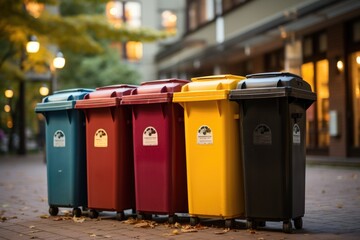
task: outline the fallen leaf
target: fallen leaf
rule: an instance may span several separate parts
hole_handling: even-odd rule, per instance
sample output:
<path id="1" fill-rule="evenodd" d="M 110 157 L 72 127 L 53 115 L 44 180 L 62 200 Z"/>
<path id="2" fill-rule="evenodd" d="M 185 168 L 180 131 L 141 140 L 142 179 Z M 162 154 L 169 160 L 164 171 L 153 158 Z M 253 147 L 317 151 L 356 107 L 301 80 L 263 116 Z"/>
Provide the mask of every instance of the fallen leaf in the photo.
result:
<path id="1" fill-rule="evenodd" d="M 28 227 L 30 228 L 31 229 L 35 228 L 36 227 L 32 225 Z"/>
<path id="2" fill-rule="evenodd" d="M 173 229 L 172 234 L 177 235 L 179 234 L 179 231 L 178 230 L 174 230 Z"/>
<path id="3" fill-rule="evenodd" d="M 196 229 L 181 229 L 181 232 L 186 233 L 198 232 L 198 230 Z"/>
<path id="4" fill-rule="evenodd" d="M 40 218 L 43 219 L 48 219 L 50 216 L 46 214 L 42 215 L 40 215 Z"/>
<path id="5" fill-rule="evenodd" d="M 112 238 L 112 236 L 108 235 L 103 236 L 106 238 Z"/>
<path id="6" fill-rule="evenodd" d="M 148 220 L 137 220 L 137 221 L 134 225 L 134 227 L 141 228 L 149 228 L 147 227 L 153 228 L 158 225 L 156 222 Z"/>
<path id="7" fill-rule="evenodd" d="M 174 227 L 179 228 L 181 228 L 182 227 L 180 223 L 176 222 L 174 225 Z"/>
<path id="8" fill-rule="evenodd" d="M 230 228 L 225 228 L 223 231 L 215 232 L 215 234 L 224 234 L 230 231 Z"/>
<path id="9" fill-rule="evenodd" d="M 78 223 L 82 223 L 86 220 L 85 219 L 84 217 L 77 217 L 75 216 L 72 218 L 74 222 Z"/>
<path id="10" fill-rule="evenodd" d="M 123 223 L 130 224 L 134 224 L 138 223 L 138 220 L 137 220 L 133 218 L 130 218 L 124 221 L 121 222 Z"/>
<path id="11" fill-rule="evenodd" d="M 96 237 L 96 234 L 91 234 L 90 237 Z"/>

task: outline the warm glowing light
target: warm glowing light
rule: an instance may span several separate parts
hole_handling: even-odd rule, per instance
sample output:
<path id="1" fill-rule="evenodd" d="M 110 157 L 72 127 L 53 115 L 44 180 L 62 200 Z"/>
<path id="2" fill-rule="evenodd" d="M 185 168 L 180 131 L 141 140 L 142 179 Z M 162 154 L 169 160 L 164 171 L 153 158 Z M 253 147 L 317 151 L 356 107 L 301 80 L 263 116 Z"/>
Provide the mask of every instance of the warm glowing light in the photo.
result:
<path id="1" fill-rule="evenodd" d="M 36 36 L 31 36 L 29 41 L 28 42 L 26 46 L 26 51 L 29 53 L 35 53 L 39 51 L 40 45 L 40 44 L 37 39 Z"/>
<path id="2" fill-rule="evenodd" d="M 4 106 L 4 111 L 8 113 L 11 111 L 11 106 L 7 104 Z"/>
<path id="3" fill-rule="evenodd" d="M 344 67 L 344 65 L 342 61 L 340 60 L 338 60 L 337 63 L 337 69 L 340 71 L 342 71 Z"/>
<path id="4" fill-rule="evenodd" d="M 357 56 L 356 59 L 357 64 L 359 64 L 360 66 L 360 56 Z"/>
<path id="5" fill-rule="evenodd" d="M 141 42 L 132 41 L 128 41 L 126 45 L 127 56 L 128 60 L 133 61 L 137 61 L 141 59 L 143 55 L 143 46 Z"/>
<path id="6" fill-rule="evenodd" d="M 49 93 L 49 88 L 45 85 L 44 85 L 40 87 L 39 92 L 41 96 L 47 96 Z"/>
<path id="7" fill-rule="evenodd" d="M 8 89 L 6 90 L 5 91 L 5 97 L 8 98 L 12 98 L 14 93 L 13 94 L 13 90 L 12 89 Z"/>
<path id="8" fill-rule="evenodd" d="M 27 12 L 35 18 L 39 18 L 42 13 L 44 9 L 44 4 L 40 3 L 32 2 L 28 1 L 27 0 L 25 4 Z"/>
<path id="9" fill-rule="evenodd" d="M 7 120 L 7 127 L 11 129 L 12 127 L 13 129 L 13 123 L 10 119 L 8 122 Z"/>
<path id="10" fill-rule="evenodd" d="M 64 67 L 65 65 L 65 58 L 64 58 L 62 53 L 60 52 L 59 51 L 56 55 L 56 56 L 53 61 L 53 66 L 58 69 L 60 69 Z"/>

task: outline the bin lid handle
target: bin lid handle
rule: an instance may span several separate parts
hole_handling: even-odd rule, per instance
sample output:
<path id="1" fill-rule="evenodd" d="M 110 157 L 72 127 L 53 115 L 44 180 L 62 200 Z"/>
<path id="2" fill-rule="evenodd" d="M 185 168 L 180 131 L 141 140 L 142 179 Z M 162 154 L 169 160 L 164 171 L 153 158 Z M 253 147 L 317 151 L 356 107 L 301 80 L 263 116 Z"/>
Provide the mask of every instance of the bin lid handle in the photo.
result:
<path id="1" fill-rule="evenodd" d="M 268 72 L 264 73 L 258 73 L 246 75 L 246 78 L 256 78 L 273 77 L 282 77 L 280 76 L 286 77 L 290 77 L 301 78 L 301 77 L 295 74 L 287 72 Z"/>

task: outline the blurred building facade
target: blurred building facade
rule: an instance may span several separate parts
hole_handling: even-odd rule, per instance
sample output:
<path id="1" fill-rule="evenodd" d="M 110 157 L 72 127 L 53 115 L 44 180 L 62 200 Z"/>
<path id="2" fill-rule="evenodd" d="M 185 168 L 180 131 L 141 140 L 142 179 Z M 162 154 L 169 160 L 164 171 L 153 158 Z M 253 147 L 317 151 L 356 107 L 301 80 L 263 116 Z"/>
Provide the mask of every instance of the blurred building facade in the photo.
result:
<path id="1" fill-rule="evenodd" d="M 141 75 L 141 81 L 174 77 L 188 79 L 192 77 L 227 73 L 241 75 L 263 72 L 286 71 L 301 75 L 312 87 L 317 94 L 318 99 L 307 112 L 307 154 L 313 154 L 346 157 L 360 157 L 360 2 L 356 0 L 226 0 L 128 0 L 109 1 L 107 8 L 107 17 L 115 23 L 123 23 L 135 27 L 139 26 L 165 30 L 171 32 L 174 36 L 156 43 L 127 42 L 117 45 L 124 59 L 136 67 Z"/>
<path id="2" fill-rule="evenodd" d="M 157 71 L 157 78 L 167 78 L 174 77 L 190 79 L 191 77 L 227 73 L 242 75 L 261 72 L 286 71 L 301 75 L 312 87 L 317 94 L 317 101 L 307 112 L 307 154 L 314 154 L 343 157 L 360 157 L 360 1 L 354 0 L 252 0 L 192 0 L 176 1 L 164 1 L 171 6 L 167 8 L 178 14 L 177 37 L 158 44 L 154 61 Z"/>

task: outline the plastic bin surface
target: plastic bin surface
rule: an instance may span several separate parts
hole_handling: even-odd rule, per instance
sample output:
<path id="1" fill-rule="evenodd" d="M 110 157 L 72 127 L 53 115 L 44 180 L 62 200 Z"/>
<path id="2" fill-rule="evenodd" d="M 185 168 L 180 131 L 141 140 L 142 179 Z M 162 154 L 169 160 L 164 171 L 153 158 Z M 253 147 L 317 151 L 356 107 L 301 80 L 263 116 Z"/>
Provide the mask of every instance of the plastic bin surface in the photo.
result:
<path id="1" fill-rule="evenodd" d="M 94 92 L 90 93 L 82 100 L 76 102 L 76 108 L 81 110 L 85 113 L 86 121 L 87 169 L 88 191 L 88 208 L 96 210 L 121 211 L 135 207 L 133 162 L 132 139 L 131 109 L 127 106 L 121 105 L 121 101 L 122 97 L 131 93 L 137 87 L 130 85 L 115 85 L 98 88 Z"/>
<path id="2" fill-rule="evenodd" d="M 239 135 L 234 133 L 239 131 L 238 114 L 238 106 L 232 102 L 228 101 L 228 95 L 230 90 L 235 88 L 240 80 L 244 79 L 244 77 L 231 75 L 219 75 L 193 78 L 191 83 L 185 85 L 180 93 L 174 93 L 174 102 L 178 102 L 183 106 L 184 110 L 188 188 L 189 214 L 194 216 L 217 217 L 227 219 L 244 216 L 244 200 L 242 184 L 242 165 L 240 160 Z"/>
<path id="3" fill-rule="evenodd" d="M 286 73 L 266 73 L 249 75 L 247 79 L 239 83 L 238 89 L 230 91 L 230 99 L 239 102 L 240 112 L 240 124 L 242 128 L 239 132 L 243 141 L 244 180 L 245 184 L 246 208 L 246 218 L 256 220 L 288 220 L 303 217 L 305 208 L 305 174 L 306 130 L 306 110 L 316 99 L 316 94 L 311 91 L 310 85 L 297 75 Z"/>
<path id="4" fill-rule="evenodd" d="M 122 103 L 131 105 L 132 109 L 134 153 L 136 210 L 140 213 L 161 213 L 170 215 L 180 212 L 187 212 L 187 195 L 186 172 L 185 147 L 183 114 L 183 110 L 179 104 L 174 104 L 172 101 L 173 92 L 180 91 L 183 85 L 189 82 L 189 80 L 169 79 L 145 82 L 128 96 L 123 96 Z"/>
<path id="5" fill-rule="evenodd" d="M 48 201 L 50 206 L 65 207 L 70 207 L 87 206 L 86 160 L 85 139 L 84 117 L 83 113 L 73 108 L 77 99 L 81 99 L 87 94 L 93 90 L 87 89 L 68 89 L 70 90 L 58 91 L 43 99 L 43 103 L 38 103 L 35 109 L 36 113 L 42 113 L 46 119 L 46 150 L 47 170 L 48 192 Z"/>

